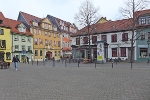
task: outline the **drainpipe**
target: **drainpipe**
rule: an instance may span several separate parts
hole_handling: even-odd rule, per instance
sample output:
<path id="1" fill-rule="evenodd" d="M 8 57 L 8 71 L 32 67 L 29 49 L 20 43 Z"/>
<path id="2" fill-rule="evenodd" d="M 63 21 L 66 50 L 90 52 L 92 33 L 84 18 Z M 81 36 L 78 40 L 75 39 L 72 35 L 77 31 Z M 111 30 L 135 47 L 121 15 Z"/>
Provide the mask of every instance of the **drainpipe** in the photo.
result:
<path id="1" fill-rule="evenodd" d="M 13 45 L 13 33 L 11 33 L 12 35 L 12 55 L 11 59 L 13 56 L 13 51 L 14 53 L 13 48 L 14 48 Z"/>

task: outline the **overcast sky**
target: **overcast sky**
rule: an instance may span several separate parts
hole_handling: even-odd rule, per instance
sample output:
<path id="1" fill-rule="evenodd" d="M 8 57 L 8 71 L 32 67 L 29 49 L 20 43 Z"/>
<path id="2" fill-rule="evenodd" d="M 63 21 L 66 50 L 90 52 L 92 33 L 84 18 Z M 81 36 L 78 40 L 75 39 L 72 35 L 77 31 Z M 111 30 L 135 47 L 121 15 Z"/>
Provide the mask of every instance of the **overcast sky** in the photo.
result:
<path id="1" fill-rule="evenodd" d="M 41 18 L 46 17 L 47 14 L 49 14 L 56 17 L 69 22 L 73 23 L 75 22 L 74 19 L 75 13 L 77 13 L 79 9 L 81 2 L 83 2 L 83 0 L 1 0 L 0 5 L 0 11 L 3 12 L 4 16 L 8 18 L 15 19 L 17 19 L 19 12 L 20 11 L 22 11 L 36 16 Z M 123 4 L 125 0 L 92 0 L 95 7 L 99 7 L 99 15 L 104 16 L 102 17 L 107 17 L 108 20 L 115 20 L 120 19 L 119 6 L 120 8 Z"/>

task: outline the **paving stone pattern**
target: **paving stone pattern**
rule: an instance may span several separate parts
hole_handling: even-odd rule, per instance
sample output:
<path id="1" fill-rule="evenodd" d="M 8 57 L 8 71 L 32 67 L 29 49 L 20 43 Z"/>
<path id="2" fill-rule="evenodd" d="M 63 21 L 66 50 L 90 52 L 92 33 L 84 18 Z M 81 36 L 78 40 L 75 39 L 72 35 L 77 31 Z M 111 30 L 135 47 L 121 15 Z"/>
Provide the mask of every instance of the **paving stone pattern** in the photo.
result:
<path id="1" fill-rule="evenodd" d="M 93 64 L 81 64 L 79 68 L 78 68 L 76 63 L 67 64 L 67 68 L 61 63 L 57 63 L 55 67 L 52 66 L 52 62 L 46 62 L 44 67 L 43 62 L 39 62 L 39 65 L 37 66 L 35 61 L 34 64 L 27 64 L 19 63 L 19 69 L 16 71 L 13 66 L 13 63 L 9 69 L 0 69 L 0 100 L 150 100 L 150 66 L 145 63 L 135 63 L 132 70 L 129 63 L 120 63 L 115 66 L 115 63 L 113 68 L 111 68 L 111 63 L 103 64 L 98 64 L 96 69 Z"/>

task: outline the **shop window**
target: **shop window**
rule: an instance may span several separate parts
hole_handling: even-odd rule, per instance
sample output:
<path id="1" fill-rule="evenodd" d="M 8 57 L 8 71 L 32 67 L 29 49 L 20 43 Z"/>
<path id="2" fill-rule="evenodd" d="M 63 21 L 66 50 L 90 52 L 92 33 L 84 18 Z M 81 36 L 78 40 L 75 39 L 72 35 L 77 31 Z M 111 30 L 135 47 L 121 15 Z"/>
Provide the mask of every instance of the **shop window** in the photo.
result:
<path id="1" fill-rule="evenodd" d="M 146 58 L 148 53 L 148 49 L 146 48 L 140 48 L 140 58 Z"/>
<path id="2" fill-rule="evenodd" d="M 11 53 L 10 52 L 6 52 L 6 60 L 11 60 Z"/>

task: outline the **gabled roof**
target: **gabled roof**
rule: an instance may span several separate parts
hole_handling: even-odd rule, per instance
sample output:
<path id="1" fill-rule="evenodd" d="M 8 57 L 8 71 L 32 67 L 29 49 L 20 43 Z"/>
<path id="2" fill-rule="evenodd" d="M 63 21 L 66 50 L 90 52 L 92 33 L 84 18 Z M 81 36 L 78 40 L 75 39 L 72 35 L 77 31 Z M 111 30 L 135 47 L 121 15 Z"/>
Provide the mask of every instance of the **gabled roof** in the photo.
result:
<path id="1" fill-rule="evenodd" d="M 19 32 L 18 28 L 17 30 L 18 25 L 23 24 L 22 22 L 15 20 L 7 18 L 6 19 L 8 23 L 11 28 L 11 32 L 17 33 L 20 34 L 28 35 L 32 36 L 32 35 L 26 27 L 26 32 Z"/>
<path id="2" fill-rule="evenodd" d="M 1 11 L 0 14 L 0 20 L 2 20 L 2 23 L 0 25 L 1 26 L 10 28 L 6 19 L 5 18 L 5 17 Z"/>
<path id="3" fill-rule="evenodd" d="M 21 15 L 22 13 L 22 15 L 25 19 L 27 21 L 28 25 L 31 25 L 31 22 L 36 19 L 39 23 L 41 19 L 42 20 L 41 18 L 34 16 L 30 14 L 28 14 L 24 12 L 19 12 Z"/>
<path id="4" fill-rule="evenodd" d="M 55 18 L 53 16 L 49 15 L 47 15 L 47 16 L 53 24 L 54 25 L 58 28 L 59 32 L 60 30 L 60 29 Z"/>

